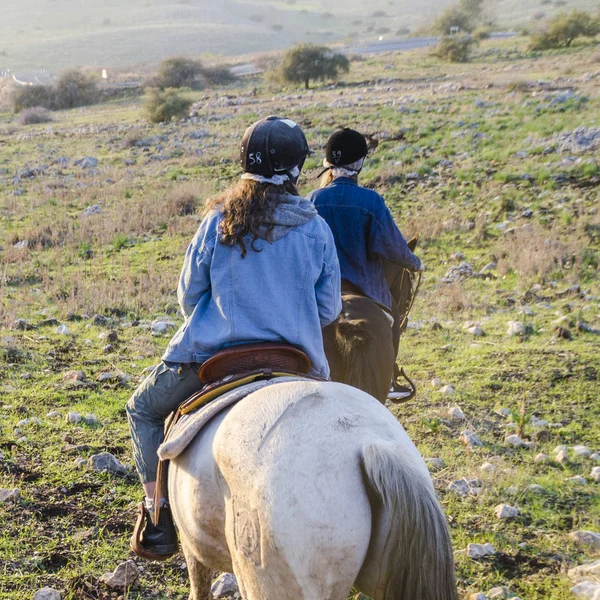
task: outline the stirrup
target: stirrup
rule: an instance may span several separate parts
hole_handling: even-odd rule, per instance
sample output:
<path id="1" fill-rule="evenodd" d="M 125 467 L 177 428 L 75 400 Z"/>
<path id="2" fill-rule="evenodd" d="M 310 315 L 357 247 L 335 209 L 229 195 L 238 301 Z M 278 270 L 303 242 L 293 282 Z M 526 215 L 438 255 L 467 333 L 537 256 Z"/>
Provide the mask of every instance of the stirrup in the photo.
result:
<path id="1" fill-rule="evenodd" d="M 143 500 L 138 506 L 138 516 L 134 530 L 130 540 L 130 548 L 136 555 L 148 560 L 161 561 L 167 560 L 178 553 L 178 547 L 175 551 L 163 554 L 159 554 L 144 547 L 142 543 L 142 534 L 148 522 L 151 522 L 151 517 L 145 506 Z"/>
<path id="2" fill-rule="evenodd" d="M 393 404 L 400 404 L 408 401 L 416 396 L 416 386 L 412 380 L 407 375 L 402 367 L 399 374 L 409 385 L 402 385 L 397 383 L 398 379 L 394 380 L 392 387 L 387 397 Z"/>

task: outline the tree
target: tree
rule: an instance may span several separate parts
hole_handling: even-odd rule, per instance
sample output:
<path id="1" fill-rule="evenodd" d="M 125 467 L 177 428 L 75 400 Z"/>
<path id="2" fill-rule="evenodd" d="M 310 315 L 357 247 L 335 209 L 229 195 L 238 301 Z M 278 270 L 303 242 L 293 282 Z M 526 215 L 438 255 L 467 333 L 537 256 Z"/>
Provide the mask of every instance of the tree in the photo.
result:
<path id="1" fill-rule="evenodd" d="M 151 81 L 151 87 L 157 87 L 161 89 L 187 87 L 193 89 L 198 89 L 203 87 L 203 68 L 201 62 L 197 60 L 183 57 L 172 57 L 164 60 L 160 63 L 158 73 Z"/>
<path id="2" fill-rule="evenodd" d="M 146 108 L 149 120 L 153 123 L 169 122 L 174 118 L 183 118 L 188 116 L 192 101 L 181 96 L 176 89 L 169 88 L 165 90 L 161 90 L 157 88 L 147 88 L 148 97 L 146 103 Z"/>
<path id="3" fill-rule="evenodd" d="M 587 12 L 574 10 L 570 13 L 563 12 L 559 14 L 551 21 L 547 30 L 543 32 L 533 36 L 530 45 L 531 50 L 543 50 L 552 48 L 569 47 L 577 37 L 594 37 L 600 33 L 600 18 L 596 18 Z"/>
<path id="4" fill-rule="evenodd" d="M 96 83 L 89 76 L 78 70 L 71 70 L 62 74 L 58 79 L 55 85 L 55 99 L 54 104 L 57 109 L 67 109 L 91 104 L 96 100 L 97 94 Z"/>
<path id="5" fill-rule="evenodd" d="M 473 48 L 477 43 L 475 39 L 469 35 L 460 37 L 456 36 L 442 36 L 438 44 L 432 53 L 436 56 L 446 61 L 461 63 L 469 62 Z"/>
<path id="6" fill-rule="evenodd" d="M 454 27 L 458 27 L 461 32 L 471 32 L 478 26 L 485 21 L 484 10 L 484 4 L 485 0 L 459 0 L 458 4 L 447 7 L 436 19 L 433 26 L 433 31 L 442 35 L 446 35 L 451 33 Z"/>
<path id="7" fill-rule="evenodd" d="M 301 44 L 287 51 L 283 58 L 278 70 L 279 79 L 284 82 L 305 83 L 305 89 L 309 89 L 310 80 L 316 80 L 335 79 L 340 72 L 348 72 L 350 67 L 350 61 L 345 55 L 333 52 L 327 47 L 308 44 Z"/>

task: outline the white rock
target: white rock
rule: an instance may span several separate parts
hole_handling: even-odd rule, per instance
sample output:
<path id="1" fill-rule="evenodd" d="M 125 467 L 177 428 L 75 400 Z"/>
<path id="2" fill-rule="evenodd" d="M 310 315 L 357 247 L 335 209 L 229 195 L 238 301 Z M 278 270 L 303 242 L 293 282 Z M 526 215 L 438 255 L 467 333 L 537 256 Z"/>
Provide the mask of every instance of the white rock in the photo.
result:
<path id="1" fill-rule="evenodd" d="M 96 415 L 92 414 L 86 414 L 86 415 L 82 417 L 83 421 L 88 425 L 92 426 L 96 426 L 100 423 L 98 418 Z"/>
<path id="2" fill-rule="evenodd" d="M 126 474 L 126 469 L 115 456 L 108 452 L 105 452 L 91 456 L 88 460 L 88 465 L 95 471 L 101 472 L 105 471 L 113 474 L 122 475 Z"/>
<path id="3" fill-rule="evenodd" d="M 571 593 L 585 600 L 600 600 L 600 583 L 593 581 L 584 581 L 571 588 Z"/>
<path id="4" fill-rule="evenodd" d="M 588 482 L 584 476 L 578 475 L 579 476 L 575 476 L 567 478 L 564 480 L 567 482 L 578 485 L 584 485 Z"/>
<path id="5" fill-rule="evenodd" d="M 484 462 L 480 467 L 480 471 L 487 473 L 491 473 L 495 471 L 496 469 L 495 465 L 489 462 Z"/>
<path id="6" fill-rule="evenodd" d="M 445 385 L 440 388 L 440 392 L 445 395 L 450 396 L 450 395 L 454 395 L 455 391 L 454 387 L 451 385 Z"/>
<path id="7" fill-rule="evenodd" d="M 476 337 L 480 337 L 484 335 L 484 331 L 481 326 L 477 325 L 470 327 L 466 331 Z"/>
<path id="8" fill-rule="evenodd" d="M 555 455 L 561 452 L 567 452 L 569 448 L 568 446 L 563 445 L 559 445 L 554 448 L 553 452 Z"/>
<path id="9" fill-rule="evenodd" d="M 52 419 L 61 417 L 61 413 L 58 411 L 51 411 L 46 414 L 46 417 Z"/>
<path id="10" fill-rule="evenodd" d="M 87 463 L 87 461 L 85 458 L 81 457 L 76 457 L 73 462 L 76 467 L 80 468 L 84 467 Z"/>
<path id="11" fill-rule="evenodd" d="M 438 471 L 444 468 L 445 464 L 443 460 L 439 458 L 435 457 L 433 458 L 427 458 L 426 457 L 425 462 L 428 467 L 430 471 Z"/>
<path id="12" fill-rule="evenodd" d="M 17 488 L 10 489 L 6 489 L 0 488 L 0 504 L 7 503 L 14 503 L 19 501 L 20 497 L 20 490 Z"/>
<path id="13" fill-rule="evenodd" d="M 535 415 L 531 417 L 531 426 L 536 429 L 540 429 L 545 427 L 549 424 L 547 420 L 542 419 L 538 419 Z"/>
<path id="14" fill-rule="evenodd" d="M 600 560 L 596 560 L 595 562 L 584 564 L 573 568 L 568 571 L 568 575 L 571 579 L 575 580 L 579 580 L 585 578 L 597 578 L 600 583 Z"/>
<path id="15" fill-rule="evenodd" d="M 591 452 L 589 448 L 583 445 L 577 445 L 573 447 L 573 452 L 575 456 L 580 456 L 578 457 L 586 458 L 590 457 L 592 453 Z"/>
<path id="16" fill-rule="evenodd" d="M 107 573 L 100 577 L 100 581 L 104 583 L 109 587 L 113 589 L 123 590 L 127 588 L 136 586 L 139 582 L 139 571 L 135 562 L 130 559 L 118 565 L 113 573 Z"/>
<path id="17" fill-rule="evenodd" d="M 163 321 L 157 320 L 151 323 L 151 329 L 154 334 L 162 334 L 166 333 L 169 329 L 173 329 L 176 327 L 174 323 L 170 321 Z"/>
<path id="18" fill-rule="evenodd" d="M 600 483 L 600 467 L 596 466 L 597 467 L 593 467 L 591 471 L 590 476 L 594 481 Z"/>
<path id="19" fill-rule="evenodd" d="M 76 424 L 81 422 L 82 418 L 81 414 L 75 411 L 72 411 L 67 414 L 65 418 L 66 422 Z"/>
<path id="20" fill-rule="evenodd" d="M 71 333 L 70 329 L 65 325 L 63 324 L 61 325 L 60 325 L 56 328 L 55 333 L 59 335 L 70 335 Z"/>
<path id="21" fill-rule="evenodd" d="M 569 458 L 567 452 L 563 450 L 560 450 L 555 456 L 555 460 L 561 464 L 565 464 L 569 462 Z"/>
<path id="22" fill-rule="evenodd" d="M 495 550 L 491 543 L 482 544 L 471 543 L 467 547 L 466 553 L 469 558 L 476 559 L 482 558 L 482 557 L 496 554 Z"/>
<path id="23" fill-rule="evenodd" d="M 238 585 L 235 576 L 229 573 L 223 573 L 219 578 L 214 581 L 211 587 L 211 595 L 216 599 L 226 598 L 232 596 L 239 591 Z"/>
<path id="24" fill-rule="evenodd" d="M 535 458 L 534 461 L 537 463 L 547 463 L 549 460 L 549 456 L 546 454 L 542 453 L 538 453 Z"/>
<path id="25" fill-rule="evenodd" d="M 594 452 L 589 458 L 591 459 L 589 460 L 600 461 L 600 453 Z"/>
<path id="26" fill-rule="evenodd" d="M 496 587 L 489 590 L 487 594 L 489 600 L 496 600 L 509 598 L 510 592 L 506 586 L 502 586 L 500 587 Z"/>
<path id="27" fill-rule="evenodd" d="M 448 417 L 454 420 L 461 421 L 465 420 L 465 416 L 463 412 L 459 406 L 455 406 L 448 409 Z"/>
<path id="28" fill-rule="evenodd" d="M 50 587 L 44 587 L 36 592 L 32 600 L 61 600 L 62 598 L 61 594 L 55 589 Z"/>
<path id="29" fill-rule="evenodd" d="M 478 592 L 480 593 L 475 593 L 470 595 L 469 598 L 469 600 L 488 600 L 488 598 L 484 593 Z"/>
<path id="30" fill-rule="evenodd" d="M 468 430 L 464 430 L 466 431 L 461 432 L 460 440 L 469 448 L 473 448 L 482 447 L 483 444 L 476 434 L 472 431 Z"/>
<path id="31" fill-rule="evenodd" d="M 481 480 L 477 479 L 468 479 L 464 478 L 451 482 L 447 487 L 447 491 L 456 493 L 461 496 L 465 496 L 469 494 L 473 495 L 477 495 L 481 492 L 482 486 Z"/>
<path id="32" fill-rule="evenodd" d="M 515 447 L 520 447 L 524 446 L 524 442 L 521 437 L 515 434 L 513 434 L 506 437 L 505 440 L 506 443 Z"/>
<path id="33" fill-rule="evenodd" d="M 510 321 L 508 324 L 507 334 L 511 336 L 524 335 L 526 331 L 525 325 L 521 322 L 515 321 Z"/>
<path id="34" fill-rule="evenodd" d="M 494 512 L 498 519 L 509 519 L 517 517 L 519 513 L 518 509 L 505 504 L 500 504 L 495 507 Z"/>
<path id="35" fill-rule="evenodd" d="M 578 530 L 580 531 L 573 532 L 569 534 L 569 538 L 578 545 L 583 546 L 589 547 L 593 550 L 600 550 L 600 534 L 591 531 L 585 530 Z"/>

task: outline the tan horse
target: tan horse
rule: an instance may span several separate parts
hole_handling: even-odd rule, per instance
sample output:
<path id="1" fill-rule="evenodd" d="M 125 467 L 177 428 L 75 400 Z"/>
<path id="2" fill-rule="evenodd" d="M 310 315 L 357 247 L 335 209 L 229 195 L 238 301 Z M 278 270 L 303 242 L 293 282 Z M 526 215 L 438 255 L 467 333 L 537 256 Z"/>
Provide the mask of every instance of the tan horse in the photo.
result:
<path id="1" fill-rule="evenodd" d="M 452 549 L 445 518 L 438 503 L 427 467 L 403 428 L 384 406 L 360 390 L 338 383 L 301 380 L 279 383 L 259 390 L 213 419 L 184 452 L 172 462 L 169 475 L 169 495 L 188 567 L 191 585 L 190 600 L 209 600 L 212 569 L 235 573 L 244 600 L 346 600 L 353 586 L 375 600 L 455 600 L 457 596 L 454 575 Z"/>

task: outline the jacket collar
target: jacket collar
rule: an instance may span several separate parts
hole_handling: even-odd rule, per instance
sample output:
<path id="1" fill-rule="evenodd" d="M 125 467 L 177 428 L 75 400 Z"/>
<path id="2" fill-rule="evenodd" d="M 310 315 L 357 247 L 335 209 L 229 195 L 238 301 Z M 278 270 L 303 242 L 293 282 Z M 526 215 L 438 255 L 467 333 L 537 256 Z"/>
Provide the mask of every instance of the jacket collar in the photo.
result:
<path id="1" fill-rule="evenodd" d="M 329 184 L 331 185 L 335 185 L 339 184 L 344 185 L 350 185 L 357 186 L 357 183 L 352 179 L 348 177 L 344 176 L 335 179 Z"/>

